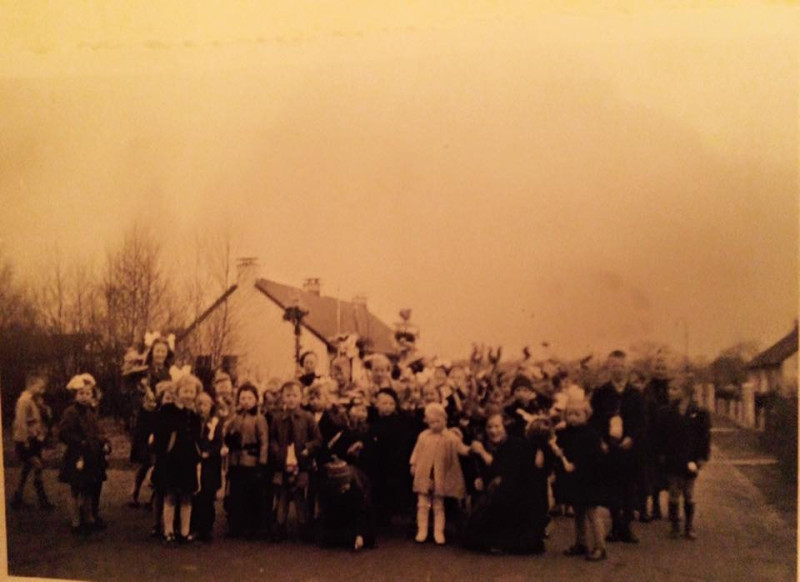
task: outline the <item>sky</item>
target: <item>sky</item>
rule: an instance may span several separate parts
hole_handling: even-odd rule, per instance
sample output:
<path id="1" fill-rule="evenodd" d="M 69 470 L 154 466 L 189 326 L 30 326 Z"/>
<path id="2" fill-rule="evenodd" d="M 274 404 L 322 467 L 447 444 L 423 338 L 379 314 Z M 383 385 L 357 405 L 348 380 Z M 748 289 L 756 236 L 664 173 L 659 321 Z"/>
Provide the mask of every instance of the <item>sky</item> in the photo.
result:
<path id="1" fill-rule="evenodd" d="M 464 357 L 475 340 L 502 346 L 512 355 L 531 344 L 535 354 L 575 357 L 644 341 L 663 342 L 709 358 L 738 341 L 755 341 L 765 348 L 788 332 L 797 313 L 798 166 L 798 66 L 796 10 L 777 3 L 670 3 L 657 8 L 631 3 L 550 2 L 534 9 L 522 2 L 405 2 L 389 9 L 372 2 L 214 2 L 198 7 L 175 1 L 142 6 L 120 1 L 103 3 L 11 2 L 0 8 L 0 109 L 0 243 L 25 278 L 42 272 L 53 250 L 98 262 L 134 220 L 144 220 L 162 237 L 170 271 L 184 270 L 197 234 L 231 231 L 235 256 L 258 256 L 264 277 L 299 286 L 305 277 L 321 277 L 323 296 L 366 295 L 370 309 L 391 324 L 400 308 L 411 307 L 425 352 Z"/>

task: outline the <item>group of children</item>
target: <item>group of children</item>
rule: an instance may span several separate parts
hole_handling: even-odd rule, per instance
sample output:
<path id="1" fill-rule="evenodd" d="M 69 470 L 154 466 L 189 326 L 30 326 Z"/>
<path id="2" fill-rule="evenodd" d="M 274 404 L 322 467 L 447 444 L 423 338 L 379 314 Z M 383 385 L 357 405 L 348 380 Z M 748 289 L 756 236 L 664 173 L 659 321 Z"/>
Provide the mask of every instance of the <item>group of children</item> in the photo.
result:
<path id="1" fill-rule="evenodd" d="M 229 536 L 268 536 L 276 542 L 291 537 L 358 549 L 375 546 L 378 527 L 412 522 L 416 505 L 415 541 L 446 543 L 446 531 L 484 531 L 503 509 L 496 496 L 517 479 L 532 511 L 524 518 L 536 524 L 529 552 L 543 551 L 551 507 L 568 507 L 575 520 L 575 542 L 564 553 L 597 561 L 607 558 L 606 541 L 637 542 L 630 525 L 636 508 L 643 522 L 651 515 L 636 499 L 652 497 L 654 515 L 660 510 L 660 489 L 668 488 L 671 535 L 695 539 L 693 485 L 709 453 L 710 416 L 693 403 L 690 377 L 656 378 L 646 386 L 630 384 L 624 352 L 613 352 L 608 359 L 609 382 L 593 389 L 590 395 L 563 373 L 538 378 L 521 369 L 503 381 L 494 365 L 490 372 L 470 366 L 438 366 L 431 370 L 414 372 L 379 354 L 366 361 L 366 381 L 354 381 L 349 360 L 340 356 L 331 362 L 330 377 L 319 377 L 311 364 L 276 390 L 262 390 L 246 382 L 236 388 L 230 375 L 220 371 L 208 387 L 189 372 L 172 367 L 172 348 L 159 338 L 151 346 L 141 379 L 142 397 L 131 457 L 142 465 L 135 478 L 131 505 L 138 506 L 141 487 L 149 473 L 153 491 L 154 531 L 166 544 L 213 539 L 216 500 L 222 498 Z M 92 403 L 93 378 L 83 375 L 69 384 L 75 392 L 75 404 L 63 415 L 59 435 L 67 445 L 61 478 L 70 484 L 75 504 L 73 528 L 81 533 L 98 527 L 97 506 L 109 447 L 98 426 Z M 607 537 L 600 507 L 609 508 L 613 527 Z M 35 428 L 24 434 L 24 442 L 35 442 L 39 437 Z M 682 496 L 684 507 L 683 532 L 678 508 Z M 486 542 L 485 549 L 502 550 L 502 544 Z M 652 479 L 639 479 L 646 466 Z"/>

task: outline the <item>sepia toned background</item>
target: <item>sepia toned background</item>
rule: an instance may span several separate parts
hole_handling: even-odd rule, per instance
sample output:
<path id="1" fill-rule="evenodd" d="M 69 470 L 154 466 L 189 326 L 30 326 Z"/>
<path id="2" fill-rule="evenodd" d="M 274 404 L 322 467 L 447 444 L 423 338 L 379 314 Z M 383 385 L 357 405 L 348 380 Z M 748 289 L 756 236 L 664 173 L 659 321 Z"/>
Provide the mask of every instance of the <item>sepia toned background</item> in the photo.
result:
<path id="1" fill-rule="evenodd" d="M 391 322 L 400 307 L 413 307 L 425 350 L 450 357 L 464 356 L 473 340 L 504 345 L 510 352 L 545 341 L 563 358 L 646 340 L 666 342 L 710 358 L 735 341 L 753 340 L 765 346 L 789 329 L 797 308 L 797 37 L 784 8 L 746 3 L 732 7 L 628 10 L 623 3 L 603 10 L 555 3 L 533 10 L 521 3 L 403 3 L 391 11 L 368 2 L 331 3 L 217 4 L 202 9 L 171 1 L 154 7 L 81 3 L 59 8 L 40 1 L 3 7 L 2 122 L 0 173 L 2 248 L 24 280 L 52 269 L 53 256 L 80 257 L 99 270 L 108 249 L 134 221 L 145 222 L 164 244 L 167 268 L 180 278 L 196 252 L 196 238 L 230 231 L 234 256 L 259 256 L 264 276 L 298 286 L 304 277 L 321 277 L 323 295 L 366 295 L 371 309 Z"/>
<path id="2" fill-rule="evenodd" d="M 787 334 L 797 317 L 798 187 L 798 37 L 795 8 L 780 2 L 584 2 L 461 1 L 381 3 L 362 0 L 335 2 L 214 2 L 196 6 L 172 0 L 144 6 L 125 1 L 56 3 L 32 0 L 0 4 L 0 322 L 25 320 L 27 301 L 48 333 L 76 333 L 102 320 L 85 307 L 96 302 L 127 242 L 155 240 L 164 308 L 152 324 L 179 328 L 194 320 L 235 278 L 234 258 L 258 256 L 262 277 L 297 287 L 308 277 L 320 277 L 322 296 L 366 297 L 370 311 L 391 325 L 401 308 L 411 308 L 425 354 L 465 359 L 474 341 L 503 346 L 509 360 L 531 345 L 534 357 L 574 359 L 620 347 L 645 352 L 663 344 L 701 364 L 734 355 L 740 365 Z M 765 505 L 759 496 L 735 496 L 751 487 L 724 466 L 708 487 L 715 506 L 734 507 L 741 520 L 710 535 L 717 572 L 730 564 L 730 537 L 752 526 L 751 539 L 780 530 L 750 518 Z M 17 558 L 36 561 L 38 543 L 18 522 Z M 736 546 L 742 562 L 768 563 L 755 543 Z M 714 436 L 721 446 L 743 440 L 737 431 Z M 137 545 L 119 545 L 129 563 L 138 563 Z M 142 334 L 132 329 L 129 337 L 112 337 L 118 350 Z M 788 498 L 783 480 L 767 498 Z M 785 534 L 777 548 L 797 547 Z M 112 495 L 125 496 L 120 480 Z"/>

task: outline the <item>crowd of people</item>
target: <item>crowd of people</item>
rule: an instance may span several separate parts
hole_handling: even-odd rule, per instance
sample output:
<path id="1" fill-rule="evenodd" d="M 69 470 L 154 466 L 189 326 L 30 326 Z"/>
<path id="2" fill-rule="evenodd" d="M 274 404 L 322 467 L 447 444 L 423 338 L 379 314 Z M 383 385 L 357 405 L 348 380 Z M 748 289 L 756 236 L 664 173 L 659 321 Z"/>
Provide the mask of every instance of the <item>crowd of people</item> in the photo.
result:
<path id="1" fill-rule="evenodd" d="M 624 351 L 612 351 L 605 364 L 607 381 L 594 387 L 559 366 L 543 369 L 524 360 L 515 370 L 499 371 L 499 353 L 473 357 L 462 364 L 405 357 L 334 355 L 325 377 L 317 374 L 319 354 L 303 353 L 295 377 L 260 387 L 219 369 L 206 385 L 186 368 L 175 367 L 173 346 L 166 338 L 153 337 L 142 366 L 127 370 L 135 379 L 141 399 L 132 436 L 131 461 L 137 464 L 129 505 L 153 509 L 153 534 L 168 545 L 213 539 L 218 501 L 224 511 L 227 537 L 267 538 L 277 543 L 289 539 L 357 549 L 375 547 L 380 533 L 407 527 L 416 543 L 444 544 L 452 536 L 472 550 L 529 555 L 544 552 L 549 522 L 554 515 L 571 516 L 575 524 L 575 542 L 562 552 L 594 561 L 607 559 L 607 542 L 638 543 L 631 523 L 662 519 L 662 494 L 666 491 L 671 537 L 695 539 L 693 486 L 710 450 L 710 416 L 694 403 L 692 377 L 669 369 L 665 358 L 656 358 L 650 375 L 631 370 Z M 82 373 L 66 385 L 76 396 L 60 420 L 57 433 L 66 446 L 59 479 L 70 486 L 73 501 L 72 530 L 82 535 L 105 527 L 98 511 L 109 446 L 96 418 L 97 387 L 93 377 Z M 28 473 L 33 473 L 41 507 L 50 508 L 41 479 L 42 419 L 36 404 L 46 379 L 33 375 L 17 404 L 14 437 L 23 469 L 12 506 L 21 506 Z M 603 506 L 611 513 L 611 528 L 607 533 Z"/>

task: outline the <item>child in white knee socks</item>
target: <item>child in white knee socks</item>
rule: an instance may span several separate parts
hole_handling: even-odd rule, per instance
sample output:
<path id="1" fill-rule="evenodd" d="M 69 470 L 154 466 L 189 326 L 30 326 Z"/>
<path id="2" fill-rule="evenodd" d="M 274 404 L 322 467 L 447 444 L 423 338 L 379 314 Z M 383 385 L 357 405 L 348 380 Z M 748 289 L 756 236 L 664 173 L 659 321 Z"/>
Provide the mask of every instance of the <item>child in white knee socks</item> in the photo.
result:
<path id="1" fill-rule="evenodd" d="M 465 497 L 465 484 L 458 455 L 468 455 L 470 448 L 463 444 L 457 432 L 446 428 L 447 414 L 442 404 L 432 403 L 425 406 L 425 420 L 429 428 L 420 433 L 417 442 L 410 459 L 411 473 L 414 477 L 413 490 L 418 496 L 418 505 L 417 518 L 418 532 L 415 539 L 419 543 L 425 542 L 428 535 L 429 515 L 432 506 L 434 517 L 434 541 L 440 545 L 445 543 L 445 522 L 444 497 L 451 497 L 459 499 Z"/>

